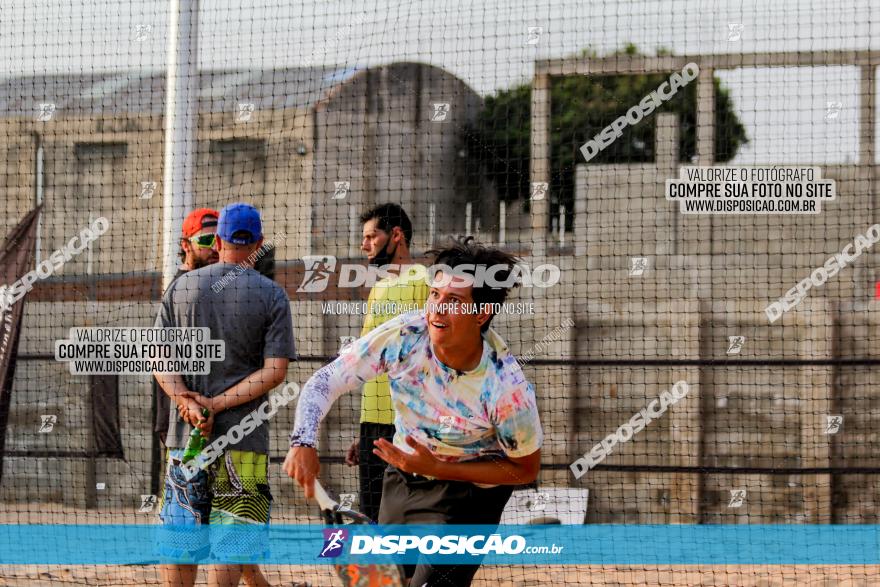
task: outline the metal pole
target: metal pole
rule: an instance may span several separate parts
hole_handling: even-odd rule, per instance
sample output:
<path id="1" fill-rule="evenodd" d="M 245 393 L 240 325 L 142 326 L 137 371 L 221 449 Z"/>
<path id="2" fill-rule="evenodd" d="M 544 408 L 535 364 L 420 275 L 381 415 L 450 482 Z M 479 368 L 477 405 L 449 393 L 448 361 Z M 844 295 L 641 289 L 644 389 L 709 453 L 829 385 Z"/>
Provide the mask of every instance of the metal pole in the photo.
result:
<path id="1" fill-rule="evenodd" d="M 199 0 L 171 0 L 170 5 L 168 64 L 164 126 L 165 147 L 164 153 L 163 202 L 163 291 L 169 286 L 178 267 L 179 240 L 185 215 L 193 208 L 193 177 L 198 98 L 198 18 Z"/>
<path id="2" fill-rule="evenodd" d="M 168 67 L 167 75 L 164 126 L 163 220 L 162 251 L 163 256 L 162 279 L 162 292 L 168 288 L 178 268 L 179 241 L 185 216 L 193 207 L 193 171 L 195 166 L 194 153 L 198 112 L 198 18 L 199 0 L 170 0 L 169 15 Z M 158 488 L 162 454 L 157 435 L 153 431 L 151 442 L 151 493 L 158 493 Z"/>
<path id="3" fill-rule="evenodd" d="M 36 149 L 35 172 L 35 206 L 38 207 L 43 204 L 44 194 L 44 149 L 41 135 L 35 132 Z M 41 243 L 42 211 L 37 222 L 35 249 L 35 263 L 34 267 L 38 266 L 42 260 L 41 253 L 42 241 Z"/>

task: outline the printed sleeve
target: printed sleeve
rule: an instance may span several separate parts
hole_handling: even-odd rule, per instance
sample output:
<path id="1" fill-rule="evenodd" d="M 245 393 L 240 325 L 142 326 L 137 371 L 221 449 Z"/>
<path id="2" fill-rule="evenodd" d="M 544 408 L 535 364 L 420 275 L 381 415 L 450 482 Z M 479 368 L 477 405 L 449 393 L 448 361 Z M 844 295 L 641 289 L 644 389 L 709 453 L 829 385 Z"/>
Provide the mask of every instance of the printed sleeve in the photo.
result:
<path id="1" fill-rule="evenodd" d="M 510 457 L 519 458 L 529 455 L 541 448 L 543 441 L 543 433 L 533 386 L 527 381 L 520 367 L 512 355 L 506 355 L 504 362 L 504 367 L 499 373 L 500 391 L 490 411 L 490 417 L 495 427 L 499 442 L 506 455 Z"/>
<path id="2" fill-rule="evenodd" d="M 296 354 L 292 320 L 289 300 L 286 293 L 279 287 L 276 291 L 269 309 L 268 327 L 265 335 L 264 358 L 283 358 L 296 359 Z"/>
<path id="3" fill-rule="evenodd" d="M 294 427 L 290 436 L 291 444 L 298 442 L 314 445 L 317 439 L 319 426 L 335 401 L 345 393 L 358 389 L 366 382 L 384 373 L 391 373 L 396 369 L 399 352 L 401 320 L 396 319 L 385 323 L 354 342 L 331 363 L 319 370 L 307 381 L 301 392 L 297 406 Z"/>

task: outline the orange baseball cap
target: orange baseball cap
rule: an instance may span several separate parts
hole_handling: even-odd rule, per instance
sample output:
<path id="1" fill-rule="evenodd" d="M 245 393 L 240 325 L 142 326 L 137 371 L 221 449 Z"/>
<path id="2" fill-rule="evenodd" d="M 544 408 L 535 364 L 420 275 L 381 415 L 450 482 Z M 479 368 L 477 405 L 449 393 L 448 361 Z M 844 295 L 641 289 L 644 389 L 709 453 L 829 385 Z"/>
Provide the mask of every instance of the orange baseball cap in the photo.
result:
<path id="1" fill-rule="evenodd" d="M 192 237 L 206 227 L 216 226 L 219 218 L 219 212 L 213 209 L 205 208 L 200 208 L 193 211 L 188 215 L 183 224 L 183 237 L 188 238 Z M 213 217 L 206 220 L 205 217 Z"/>

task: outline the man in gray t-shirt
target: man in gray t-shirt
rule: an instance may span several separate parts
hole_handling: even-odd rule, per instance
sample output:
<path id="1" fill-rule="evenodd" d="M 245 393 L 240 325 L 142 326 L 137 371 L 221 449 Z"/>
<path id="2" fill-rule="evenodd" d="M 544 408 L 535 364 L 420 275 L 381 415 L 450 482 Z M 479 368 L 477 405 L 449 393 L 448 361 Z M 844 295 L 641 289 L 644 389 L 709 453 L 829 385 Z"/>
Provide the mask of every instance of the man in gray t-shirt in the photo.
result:
<path id="1" fill-rule="evenodd" d="M 235 443 L 226 433 L 268 400 L 265 394 L 284 381 L 289 360 L 296 357 L 289 300 L 284 289 L 252 268 L 262 245 L 262 226 L 258 211 L 248 204 L 233 204 L 220 211 L 216 243 L 220 262 L 181 275 L 165 292 L 156 327 L 209 327 L 211 339 L 224 341 L 225 360 L 212 362 L 209 375 L 154 374 L 177 409 L 170 412 L 167 445 L 169 449 L 161 518 L 163 525 L 268 523 L 271 499 L 267 477 L 269 442 L 269 426 L 265 420 Z M 208 438 L 209 445 L 226 434 L 228 443 L 219 458 L 193 476 L 186 472 L 198 461 L 180 462 L 194 424 Z M 209 571 L 209 584 L 237 585 L 242 576 L 248 585 L 264 586 L 268 584 L 256 565 L 213 565 Z M 243 560 L 265 553 L 266 543 L 262 539 L 244 544 L 210 545 L 216 556 L 230 555 Z M 163 584 L 188 587 L 195 583 L 197 565 L 162 565 Z M 170 551 L 176 559 L 182 549 L 187 553 L 186 559 L 199 559 L 207 546 L 197 543 L 182 546 L 178 541 Z M 202 417 L 203 408 L 210 410 L 210 417 Z"/>
<path id="2" fill-rule="evenodd" d="M 182 377 L 187 388 L 209 398 L 219 396 L 262 367 L 266 358 L 295 358 L 292 324 L 288 295 L 280 286 L 251 268 L 242 270 L 236 265 L 222 262 L 181 275 L 172 285 L 164 297 L 156 327 L 209 327 L 212 339 L 223 340 L 225 345 L 225 361 L 213 362 L 209 375 L 189 375 Z M 259 406 L 267 398 L 259 397 L 214 415 L 211 439 L 221 436 Z M 269 454 L 268 423 L 264 422 L 238 443 L 228 445 L 231 449 Z M 169 428 L 166 445 L 170 448 L 185 448 L 192 426 L 181 418 L 178 409 L 169 412 Z M 221 290 L 218 285 L 227 274 L 235 278 Z"/>

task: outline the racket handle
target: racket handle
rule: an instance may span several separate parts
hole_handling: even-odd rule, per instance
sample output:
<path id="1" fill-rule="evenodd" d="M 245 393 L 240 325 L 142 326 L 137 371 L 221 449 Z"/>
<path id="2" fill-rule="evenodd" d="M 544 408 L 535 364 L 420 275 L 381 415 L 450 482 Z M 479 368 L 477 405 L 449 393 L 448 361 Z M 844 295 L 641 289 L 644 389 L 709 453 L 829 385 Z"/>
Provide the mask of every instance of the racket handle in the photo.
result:
<path id="1" fill-rule="evenodd" d="M 317 478 L 314 481 L 314 490 L 315 498 L 322 510 L 328 510 L 332 512 L 338 504 L 328 495 L 320 483 Z"/>

